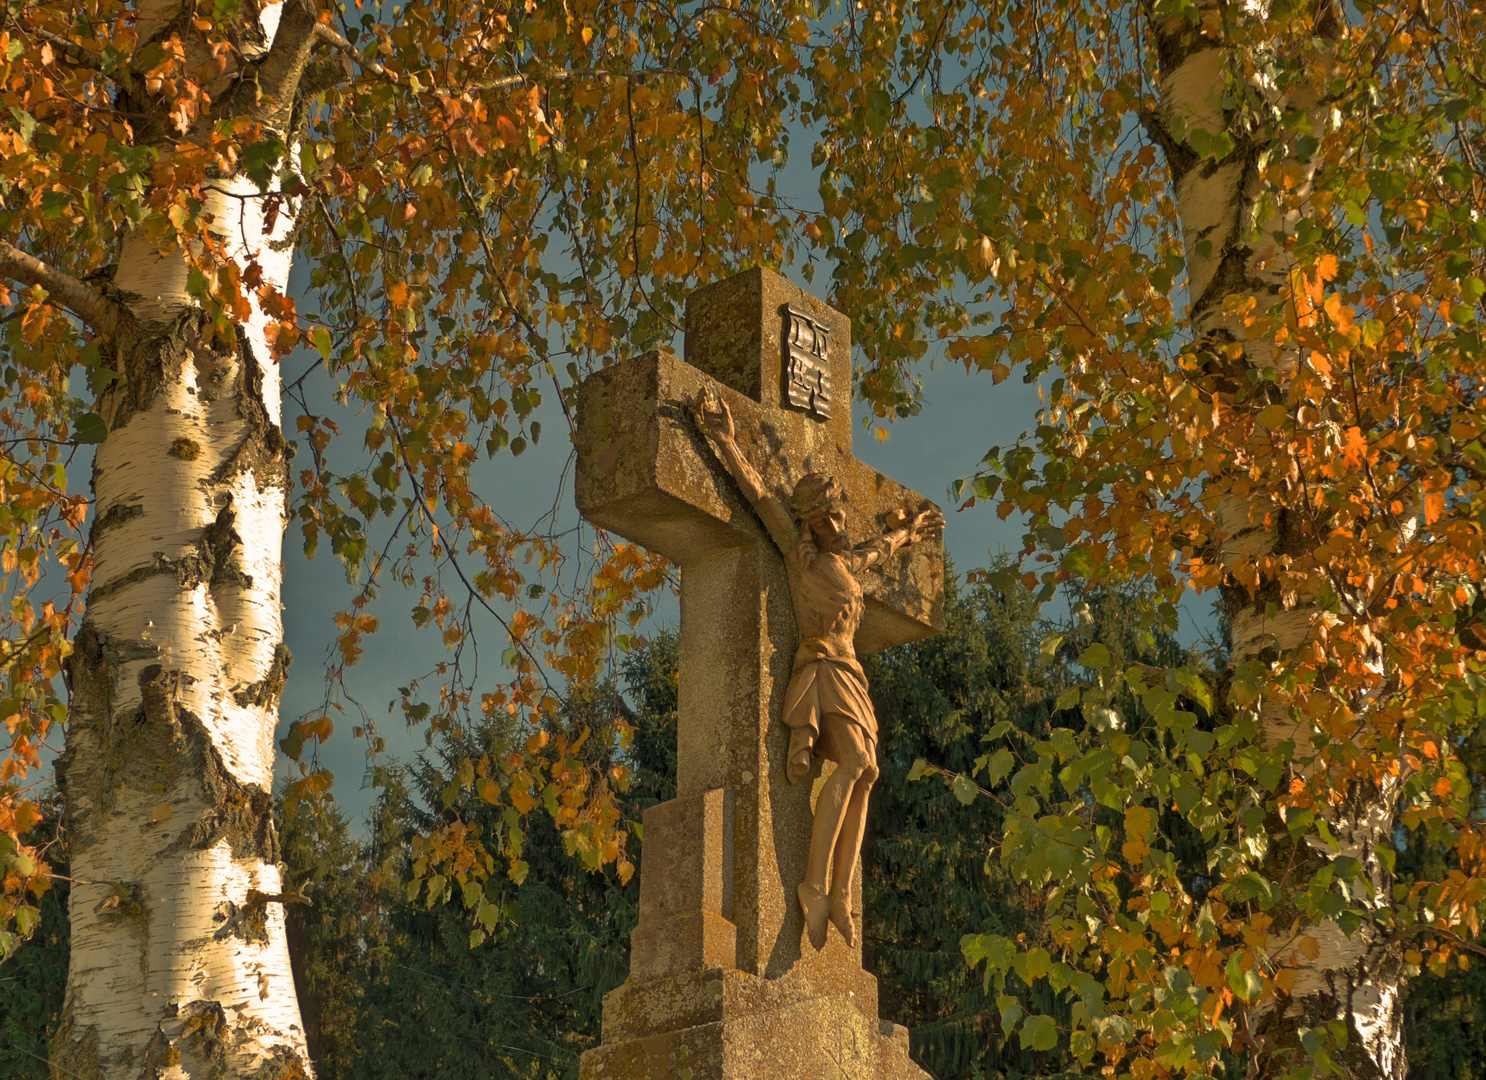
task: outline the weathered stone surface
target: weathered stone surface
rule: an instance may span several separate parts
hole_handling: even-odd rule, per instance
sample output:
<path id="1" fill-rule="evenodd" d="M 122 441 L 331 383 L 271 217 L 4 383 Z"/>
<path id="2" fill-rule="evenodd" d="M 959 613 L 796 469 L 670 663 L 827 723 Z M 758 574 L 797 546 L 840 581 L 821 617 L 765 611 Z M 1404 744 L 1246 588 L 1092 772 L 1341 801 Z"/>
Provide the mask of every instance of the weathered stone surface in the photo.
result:
<path id="1" fill-rule="evenodd" d="M 736 970 L 713 969 L 646 983 L 631 981 L 607 996 L 604 1005 L 604 1044 L 582 1056 L 581 1072 L 589 1080 L 641 1080 L 686 1077 L 690 1080 L 818 1080 L 920 1080 L 925 1074 L 910 1060 L 907 1028 L 876 1019 L 875 980 L 862 971 L 863 986 L 870 984 L 870 1002 L 851 989 L 822 995 L 810 980 L 796 974 L 770 980 Z"/>
<path id="2" fill-rule="evenodd" d="M 738 441 L 770 487 L 787 493 L 807 471 L 831 472 L 849 493 L 847 537 L 854 544 L 879 535 L 889 510 L 926 510 L 934 504 L 855 460 L 850 453 L 850 324 L 842 315 L 770 272 L 755 270 L 696 292 L 687 306 L 687 363 L 660 351 L 623 362 L 587 378 L 579 396 L 577 504 L 586 519 L 678 561 L 682 575 L 677 800 L 648 811 L 641 869 L 641 918 L 632 940 L 630 980 L 605 1000 L 603 1045 L 583 1057 L 584 1080 L 614 1077 L 919 1077 L 907 1056 L 907 1031 L 878 1021 L 876 982 L 861 966 L 861 952 L 833 932 L 822 951 L 802 944 L 804 926 L 794 888 L 804 880 L 820 761 L 809 779 L 791 784 L 786 777 L 788 731 L 780 720 L 797 642 L 793 609 L 782 557 L 695 425 L 688 405 L 705 387 L 721 395 L 738 421 Z M 866 610 L 854 643 L 860 654 L 929 636 L 943 628 L 943 551 L 936 538 L 900 552 L 884 569 L 863 575 Z M 784 306 L 804 312 L 828 332 L 831 397 L 829 420 L 785 403 Z"/>
<path id="3" fill-rule="evenodd" d="M 833 402 L 830 419 L 825 425 L 829 439 L 849 455 L 852 440 L 851 417 L 851 323 L 846 316 L 780 276 L 759 267 L 698 289 L 689 296 L 685 314 L 684 361 L 771 411 L 793 412 L 785 406 L 784 309 L 794 307 L 828 330 Z"/>
<path id="4" fill-rule="evenodd" d="M 667 975 L 714 967 L 731 968 L 736 964 L 736 926 L 723 915 L 732 908 L 733 812 L 730 793 L 721 788 L 681 797 L 650 808 L 643 817 L 647 851 L 655 853 L 645 861 L 646 873 L 641 875 L 640 919 L 631 939 L 631 980 L 648 980 Z"/>

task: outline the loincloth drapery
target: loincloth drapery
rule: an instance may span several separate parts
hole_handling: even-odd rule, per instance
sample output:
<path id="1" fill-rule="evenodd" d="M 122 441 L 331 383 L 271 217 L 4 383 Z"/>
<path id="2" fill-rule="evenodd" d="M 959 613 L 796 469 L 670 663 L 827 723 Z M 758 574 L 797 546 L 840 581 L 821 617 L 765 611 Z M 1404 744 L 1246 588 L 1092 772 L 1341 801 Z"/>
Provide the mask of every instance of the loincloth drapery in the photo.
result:
<path id="1" fill-rule="evenodd" d="M 813 638 L 801 646 L 795 658 L 795 672 L 787 691 L 783 720 L 792 729 L 788 757 L 788 775 L 795 780 L 809 770 L 809 757 L 812 752 L 825 759 L 839 762 L 849 746 L 871 763 L 875 763 L 877 724 L 864 673 L 855 658 L 825 655 Z"/>

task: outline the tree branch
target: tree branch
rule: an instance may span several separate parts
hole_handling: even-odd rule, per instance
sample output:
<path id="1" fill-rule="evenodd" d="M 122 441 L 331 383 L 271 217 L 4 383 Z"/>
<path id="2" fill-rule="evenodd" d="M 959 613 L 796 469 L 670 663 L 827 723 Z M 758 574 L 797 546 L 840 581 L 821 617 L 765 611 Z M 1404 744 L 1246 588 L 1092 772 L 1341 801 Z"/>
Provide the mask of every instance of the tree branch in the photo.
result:
<path id="1" fill-rule="evenodd" d="M 258 85 L 264 100 L 257 110 L 260 119 L 273 130 L 281 132 L 287 124 L 294 98 L 316 37 L 318 6 L 314 0 L 284 0 L 282 16 L 270 49 L 257 67 Z"/>
<path id="2" fill-rule="evenodd" d="M 49 44 L 75 65 L 96 71 L 102 71 L 102 64 L 100 58 L 80 45 L 72 42 L 59 35 L 43 29 L 36 29 L 32 31 L 36 36 Z"/>
<path id="3" fill-rule="evenodd" d="M 327 23 L 315 23 L 314 36 L 317 41 L 327 44 L 346 54 L 364 69 L 395 83 L 398 79 L 396 73 L 389 72 L 381 62 L 373 58 L 368 57 L 347 39 Z"/>
<path id="4" fill-rule="evenodd" d="M 597 68 L 538 70 L 528 74 L 519 74 L 482 79 L 460 85 L 460 89 L 469 92 L 508 89 L 519 86 L 588 78 L 604 80 L 640 78 L 663 75 L 674 75 L 684 78 L 694 86 L 698 86 L 696 78 L 690 73 L 679 69 L 667 68 L 644 69 L 625 71 Z M 318 42 L 331 46 L 346 55 L 364 70 L 395 84 L 401 82 L 398 73 L 387 69 L 381 61 L 368 56 L 332 27 L 324 23 L 317 23 L 314 29 L 314 37 Z"/>
<path id="5" fill-rule="evenodd" d="M 0 276 L 43 289 L 52 297 L 88 324 L 101 336 L 111 338 L 133 318 L 126 308 L 86 284 L 0 239 Z"/>

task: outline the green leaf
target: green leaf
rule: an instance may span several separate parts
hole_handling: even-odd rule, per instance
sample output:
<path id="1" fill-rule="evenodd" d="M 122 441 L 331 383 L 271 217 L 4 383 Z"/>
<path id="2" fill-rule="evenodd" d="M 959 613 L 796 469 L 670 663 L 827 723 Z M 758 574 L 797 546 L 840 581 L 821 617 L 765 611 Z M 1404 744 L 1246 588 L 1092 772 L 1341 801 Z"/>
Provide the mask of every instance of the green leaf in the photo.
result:
<path id="1" fill-rule="evenodd" d="M 108 435 L 108 430 L 106 424 L 98 414 L 90 412 L 79 416 L 75 423 L 74 440 L 79 443 L 90 444 L 96 444 L 105 441 Z"/>
<path id="2" fill-rule="evenodd" d="M 1039 947 L 1027 951 L 1021 958 L 1018 973 L 1026 982 L 1030 983 L 1047 976 L 1051 969 L 1051 957 L 1046 949 Z"/>
<path id="3" fill-rule="evenodd" d="M 249 144 L 242 149 L 242 169 L 264 192 L 268 189 L 286 148 L 284 141 L 276 138 Z"/>
<path id="4" fill-rule="evenodd" d="M 1070 1041 L 1070 1050 L 1074 1057 L 1087 1064 L 1094 1056 L 1096 1049 L 1096 1043 L 1091 1034 L 1087 1031 L 1081 1029 L 1073 1032 Z"/>
<path id="5" fill-rule="evenodd" d="M 986 766 L 986 787 L 993 787 L 1000 783 L 1010 772 L 1015 763 L 1015 758 L 1009 750 L 1003 748 L 990 756 Z"/>
<path id="6" fill-rule="evenodd" d="M 906 778 L 909 782 L 921 779 L 930 768 L 925 758 L 918 758 L 914 762 Z"/>
<path id="7" fill-rule="evenodd" d="M 482 929 L 476 928 L 470 932 L 469 939 L 469 948 L 473 950 L 485 941 L 486 937 L 486 932 Z"/>
<path id="8" fill-rule="evenodd" d="M 1106 646 L 1096 642 L 1088 647 L 1079 659 L 1080 666 L 1096 670 L 1102 670 L 1109 667 L 1111 663 L 1111 656 Z"/>
<path id="9" fill-rule="evenodd" d="M 1189 132 L 1188 143 L 1199 158 L 1210 158 L 1216 161 L 1225 158 L 1235 151 L 1237 143 L 1233 136 L 1225 130 L 1211 133 L 1201 129 L 1194 129 Z"/>
<path id="10" fill-rule="evenodd" d="M 1441 169 L 1441 177 L 1453 188 L 1459 191 L 1469 191 L 1471 187 L 1471 179 L 1469 174 L 1459 162 L 1451 161 Z"/>
<path id="11" fill-rule="evenodd" d="M 28 905 L 22 905 L 15 911 L 14 918 L 17 932 L 23 937 L 30 937 L 40 921 L 40 912 L 38 908 Z"/>
<path id="12" fill-rule="evenodd" d="M 974 801 L 979 791 L 978 786 L 975 782 L 965 775 L 962 774 L 956 777 L 952 785 L 952 790 L 957 800 L 964 805 L 968 805 Z"/>
<path id="13" fill-rule="evenodd" d="M 1025 1021 L 1019 1035 L 1022 1048 L 1038 1051 L 1050 1051 L 1057 1046 L 1058 1034 L 1055 1020 L 1049 1015 L 1029 1016 Z"/>
<path id="14" fill-rule="evenodd" d="M 1231 956 L 1225 969 L 1229 986 L 1237 997 L 1249 1004 L 1258 998 L 1263 989 L 1263 982 L 1252 969 L 1240 969 L 1241 954 L 1236 953 Z"/>
<path id="15" fill-rule="evenodd" d="M 1211 691 L 1204 680 L 1195 672 L 1185 668 L 1179 668 L 1172 671 L 1173 679 L 1179 689 L 1196 702 L 1206 712 L 1211 714 L 1213 710 Z"/>
<path id="16" fill-rule="evenodd" d="M 967 934 L 962 937 L 960 944 L 961 951 L 969 965 L 973 968 L 983 961 L 987 964 L 988 972 L 1002 972 L 1008 970 L 1017 954 L 1016 946 L 1012 941 L 1002 936 L 993 934 Z"/>
<path id="17" fill-rule="evenodd" d="M 1381 202 L 1387 202 L 1398 197 L 1405 191 L 1407 183 L 1405 178 L 1394 173 L 1380 170 L 1368 170 L 1367 175 L 1367 181 L 1370 189 Z"/>
<path id="18" fill-rule="evenodd" d="M 308 335 L 311 344 L 326 362 L 330 360 L 333 343 L 331 335 L 326 327 L 315 327 Z"/>
<path id="19" fill-rule="evenodd" d="M 9 110 L 18 126 L 22 144 L 29 145 L 36 127 L 36 120 L 27 112 L 12 106 Z M 11 47 L 19 46 L 20 42 L 12 39 Z"/>

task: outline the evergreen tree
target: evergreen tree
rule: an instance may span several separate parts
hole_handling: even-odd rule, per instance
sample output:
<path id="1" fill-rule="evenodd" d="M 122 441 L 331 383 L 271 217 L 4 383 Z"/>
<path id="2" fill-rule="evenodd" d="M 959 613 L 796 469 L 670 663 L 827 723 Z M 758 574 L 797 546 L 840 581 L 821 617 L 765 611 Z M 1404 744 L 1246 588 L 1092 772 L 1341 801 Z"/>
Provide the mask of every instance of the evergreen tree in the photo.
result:
<path id="1" fill-rule="evenodd" d="M 307 899 L 307 903 L 287 905 L 287 930 L 296 989 L 300 1001 L 309 1053 L 321 1080 L 349 1076 L 359 1051 L 355 1035 L 369 969 L 363 946 L 375 913 L 360 847 L 350 837 L 347 821 L 332 800 L 318 805 L 293 797 L 292 792 L 280 798 L 277 808 L 281 854 L 287 868 L 285 881 Z"/>
<path id="2" fill-rule="evenodd" d="M 472 949 L 470 916 L 463 899 L 409 896 L 402 885 L 416 856 L 410 841 L 453 821 L 489 837 L 506 827 L 505 811 L 447 779 L 460 761 L 509 753 L 509 730 L 498 722 L 441 735 L 430 752 L 391 773 L 373 817 L 374 835 L 357 862 L 360 885 L 350 881 L 345 860 L 321 860 L 319 875 L 332 894 L 329 906 L 296 910 L 295 932 L 310 954 L 297 960 L 319 1080 L 388 1080 L 436 1075 L 443 1080 L 503 1075 L 538 1078 L 576 1077 L 579 1055 L 599 1040 L 602 997 L 626 978 L 629 934 L 637 920 L 638 880 L 622 883 L 612 868 L 593 873 L 582 866 L 551 827 L 530 827 L 520 856 L 528 868 L 519 884 L 496 872 L 487 879 L 479 899 L 499 907 L 502 917 L 490 937 Z M 625 660 L 620 673 L 628 701 L 609 684 L 567 704 L 562 725 L 587 764 L 628 766 L 635 780 L 620 799 L 627 816 L 637 821 L 645 808 L 675 795 L 676 640 L 664 632 Z M 295 831 L 286 827 L 286 852 L 309 853 L 314 845 L 294 843 Z M 616 713 L 631 732 L 627 745 L 614 740 Z M 338 816 L 326 820 L 343 836 Z"/>
<path id="3" fill-rule="evenodd" d="M 21 839 L 25 845 L 42 850 L 56 876 L 34 905 L 39 910 L 39 923 L 11 957 L 0 964 L 0 1080 L 49 1080 L 48 1049 L 62 1011 L 67 976 L 70 937 L 67 915 L 70 864 L 59 831 L 60 807 L 54 795 L 39 800 L 42 819 Z M 45 879 L 32 879 L 40 885 Z"/>

